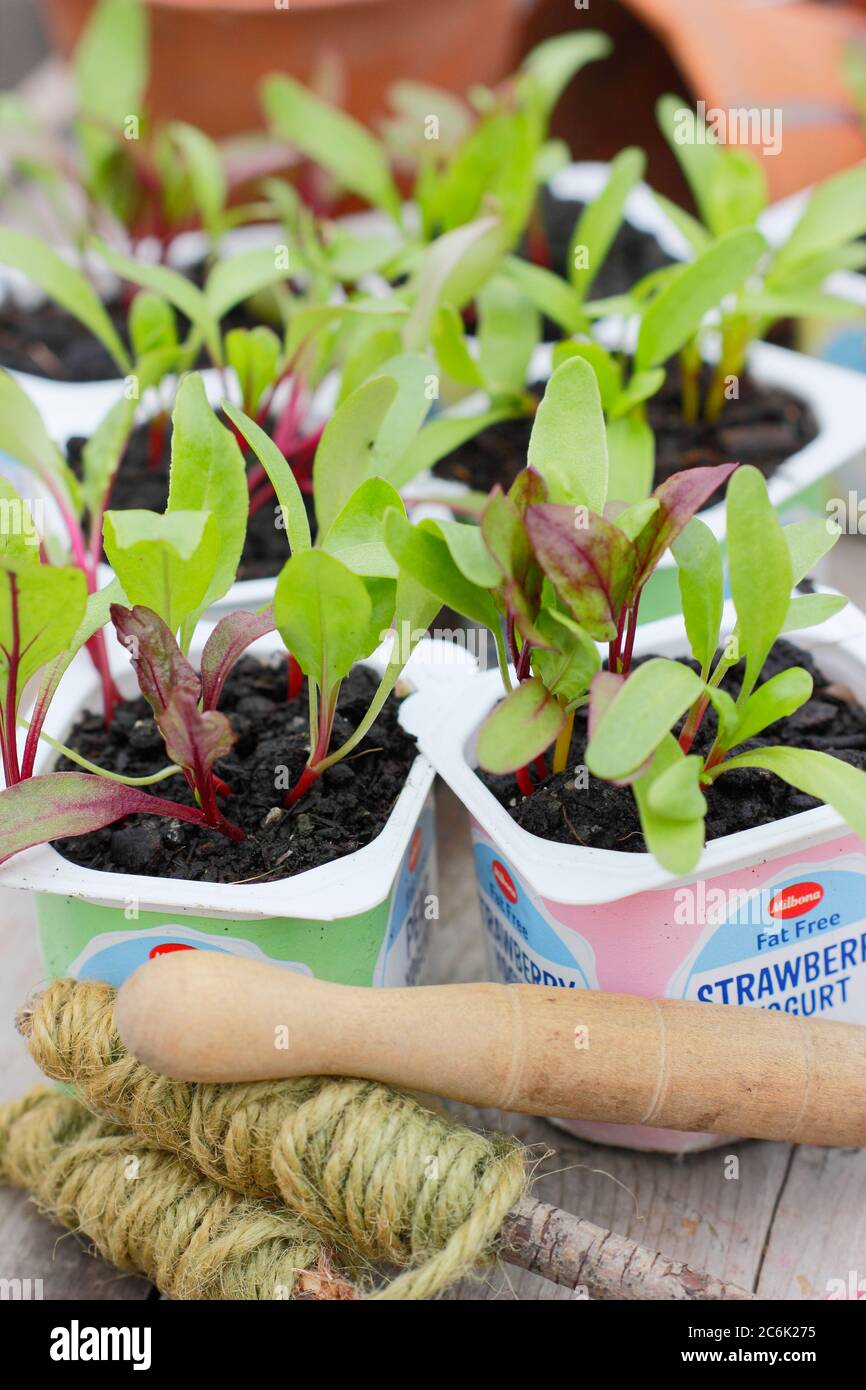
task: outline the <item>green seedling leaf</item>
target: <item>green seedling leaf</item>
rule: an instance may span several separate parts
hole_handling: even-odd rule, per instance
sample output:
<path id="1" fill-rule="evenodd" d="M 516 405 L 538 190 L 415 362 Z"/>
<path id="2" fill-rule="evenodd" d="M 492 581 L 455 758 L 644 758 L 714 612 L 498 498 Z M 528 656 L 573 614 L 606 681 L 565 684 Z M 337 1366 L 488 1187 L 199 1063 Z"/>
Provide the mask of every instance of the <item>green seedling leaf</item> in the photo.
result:
<path id="1" fill-rule="evenodd" d="M 311 549 L 311 536 L 309 522 L 301 493 L 296 480 L 284 456 L 267 434 L 241 410 L 224 400 L 220 407 L 244 438 L 265 470 L 272 485 L 280 506 L 290 548 L 292 554 Z"/>
<path id="2" fill-rule="evenodd" d="M 359 486 L 334 520 L 321 542 L 321 548 L 338 559 L 356 575 L 370 577 L 398 578 L 398 567 L 384 542 L 384 519 L 389 509 L 405 510 L 399 494 L 385 481 L 373 477 Z"/>
<path id="3" fill-rule="evenodd" d="M 61 451 L 49 436 L 40 413 L 24 389 L 6 372 L 0 370 L 0 451 L 21 463 L 45 483 L 52 492 L 59 493 L 68 510 L 76 514 L 80 511 L 80 491 L 76 478 L 68 467 Z"/>
<path id="4" fill-rule="evenodd" d="M 665 380 L 665 372 L 661 367 L 650 371 L 636 372 L 611 407 L 608 418 L 615 421 L 633 411 L 658 392 Z"/>
<path id="5" fill-rule="evenodd" d="M 810 573 L 824 556 L 833 548 L 842 532 L 838 524 L 828 519 L 812 518 L 786 525 L 782 530 L 790 554 L 792 569 L 792 582 L 795 586 Z"/>
<path id="6" fill-rule="evenodd" d="M 545 643 L 545 648 L 534 648 L 531 657 L 532 669 L 550 693 L 570 704 L 577 702 L 583 703 L 591 685 L 600 668 L 600 658 L 596 645 L 584 631 L 566 615 L 555 609 L 544 609 L 536 618 L 535 627 Z"/>
<path id="7" fill-rule="evenodd" d="M 712 236 L 700 222 L 676 203 L 660 194 L 653 192 L 653 196 L 662 213 L 670 220 L 696 255 L 700 255 L 712 243 Z"/>
<path id="8" fill-rule="evenodd" d="M 167 301 L 151 291 L 141 290 L 133 298 L 127 321 L 130 338 L 136 361 L 157 350 L 177 348 L 178 344 L 177 322 L 174 310 Z"/>
<path id="9" fill-rule="evenodd" d="M 120 135 L 129 116 L 141 111 L 149 74 L 148 21 L 144 7 L 136 0 L 101 0 L 94 9 L 74 50 L 73 72 L 78 110 L 105 123 Z"/>
<path id="10" fill-rule="evenodd" d="M 218 322 L 204 293 L 185 275 L 166 266 L 150 264 L 125 255 L 104 243 L 98 243 L 99 254 L 108 266 L 123 279 L 144 287 L 173 305 L 183 313 L 200 333 L 214 362 L 222 366 L 222 350 Z M 2 243 L 0 243 L 0 259 L 2 259 Z M 130 371 L 128 363 L 123 370 Z"/>
<path id="11" fill-rule="evenodd" d="M 476 749 L 479 765 L 489 772 L 501 775 L 525 766 L 549 747 L 564 726 L 566 715 L 558 700 L 534 677 L 520 683 L 487 717 L 479 732 Z"/>
<path id="12" fill-rule="evenodd" d="M 648 849 L 667 871 L 678 876 L 690 873 L 699 861 L 705 838 L 705 826 L 703 816 L 697 816 L 691 820 L 677 819 L 657 813 L 650 804 L 650 793 L 658 780 L 687 760 L 674 736 L 667 734 L 656 751 L 649 769 L 632 784 L 641 820 L 641 824 Z M 690 770 L 687 776 L 691 778 L 695 774 Z"/>
<path id="13" fill-rule="evenodd" d="M 716 235 L 721 230 L 712 224 L 713 210 L 710 195 L 723 154 L 722 146 L 704 126 L 691 106 L 684 98 L 669 94 L 659 98 L 656 104 L 656 115 L 659 127 L 682 169 L 702 222 Z"/>
<path id="14" fill-rule="evenodd" d="M 595 372 L 603 409 L 606 414 L 623 393 L 623 370 L 619 361 L 599 343 L 567 339 L 554 344 L 552 359 L 553 372 L 565 361 L 572 357 L 580 357 L 589 362 Z"/>
<path id="15" fill-rule="evenodd" d="M 693 517 L 674 541 L 671 548 L 678 567 L 678 578 L 684 622 L 692 653 L 707 677 L 718 642 L 724 604 L 724 579 L 721 547 L 709 527 L 697 517 Z"/>
<path id="16" fill-rule="evenodd" d="M 192 194 L 192 201 L 201 218 L 203 225 L 212 239 L 216 238 L 222 229 L 222 218 L 228 196 L 228 184 L 219 148 L 212 139 L 196 127 L 181 121 L 173 121 L 167 127 L 163 134 L 177 149 L 185 166 Z"/>
<path id="17" fill-rule="evenodd" d="M 813 678 L 803 667 L 793 667 L 780 673 L 757 687 L 743 704 L 736 733 L 736 743 L 742 743 L 754 737 L 775 722 L 792 714 L 810 699 L 813 691 Z"/>
<path id="18" fill-rule="evenodd" d="M 480 389 L 485 384 L 479 366 L 469 350 L 461 316 L 453 306 L 447 303 L 440 305 L 434 318 L 431 330 L 431 343 L 441 370 L 454 381 L 462 385 Z"/>
<path id="19" fill-rule="evenodd" d="M 785 622 L 789 610 L 793 575 L 791 559 L 783 529 L 769 498 L 764 478 L 755 467 L 738 468 L 727 486 L 727 545 L 731 593 L 737 613 L 737 632 L 740 655 L 745 658 L 746 668 L 739 703 L 744 702 L 757 682 L 766 659 Z"/>
<path id="20" fill-rule="evenodd" d="M 518 288 L 540 313 L 553 321 L 568 334 L 586 331 L 590 325 L 580 296 L 575 289 L 558 275 L 515 256 L 508 256 L 502 262 L 502 273 L 512 280 Z"/>
<path id="21" fill-rule="evenodd" d="M 812 192 L 798 222 L 783 247 L 777 252 L 774 263 L 774 272 L 791 267 L 815 255 L 840 246 L 861 236 L 866 232 L 866 167 L 859 165 L 834 175 L 823 182 Z"/>
<path id="22" fill-rule="evenodd" d="M 234 307 L 273 285 L 285 282 L 290 274 L 283 263 L 281 247 L 258 247 L 217 262 L 205 284 L 204 295 L 211 317 L 218 323 Z"/>
<path id="23" fill-rule="evenodd" d="M 178 391 L 172 418 L 173 424 L 168 512 L 209 512 L 214 518 L 218 532 L 219 547 L 217 563 L 201 604 L 202 611 L 224 595 L 234 583 L 245 540 L 249 497 L 244 460 L 235 437 L 217 419 L 207 399 L 202 378 L 197 373 L 184 378 Z M 194 626 L 197 615 L 192 613 L 190 620 Z"/>
<path id="24" fill-rule="evenodd" d="M 707 204 L 711 229 L 718 235 L 742 228 L 753 227 L 768 202 L 767 182 L 762 163 L 746 150 L 733 147 L 721 147 L 712 183 L 707 192 Z"/>
<path id="25" fill-rule="evenodd" d="M 740 720 L 740 712 L 734 700 L 724 689 L 707 684 L 705 693 L 718 716 L 718 737 L 721 746 L 727 748 L 733 746 Z"/>
<path id="26" fill-rule="evenodd" d="M 473 583 L 482 588 L 494 589 L 499 583 L 501 578 L 499 569 L 485 543 L 480 527 L 451 520 L 436 520 L 436 529 L 445 541 L 453 560 L 462 573 Z"/>
<path id="27" fill-rule="evenodd" d="M 833 617 L 847 606 L 848 600 L 844 596 L 835 594 L 808 594 L 793 596 L 779 635 L 799 631 L 819 625 Z"/>
<path id="28" fill-rule="evenodd" d="M 385 361 L 377 372 L 377 377 L 391 377 L 397 384 L 396 394 L 377 431 L 371 466 L 378 474 L 390 478 L 391 471 L 402 459 L 430 410 L 431 402 L 430 386 L 434 376 L 431 360 L 420 353 L 401 353 Z"/>
<path id="29" fill-rule="evenodd" d="M 6 559 L 15 566 L 31 563 L 39 563 L 41 538 L 33 520 L 31 505 L 24 500 L 8 480 L 0 475 L 0 559 Z"/>
<path id="30" fill-rule="evenodd" d="M 647 422 L 637 411 L 620 418 L 608 419 L 606 431 L 609 471 L 608 493 L 610 498 L 630 504 L 646 499 L 651 489 L 655 471 L 655 436 Z"/>
<path id="31" fill-rule="evenodd" d="M 225 338 L 225 350 L 227 363 L 235 373 L 240 388 L 242 401 L 248 410 L 257 411 L 265 392 L 275 380 L 281 353 L 281 342 L 277 335 L 265 325 L 259 325 L 252 329 L 237 328 L 230 331 Z"/>
<path id="32" fill-rule="evenodd" d="M 758 767 L 774 773 L 796 789 L 831 806 L 861 838 L 866 838 L 866 773 L 824 752 L 783 747 L 771 747 L 746 752 L 724 762 L 712 770 L 713 777 L 741 767 Z"/>
<path id="33" fill-rule="evenodd" d="M 492 396 L 519 396 L 524 392 L 530 359 L 541 337 L 541 324 L 538 312 L 513 281 L 502 275 L 496 275 L 480 288 L 477 298 L 479 325 L 478 334 L 480 371 L 487 389 Z"/>
<path id="34" fill-rule="evenodd" d="M 604 189 L 596 199 L 585 207 L 577 221 L 568 250 L 568 272 L 572 283 L 584 300 L 594 280 L 605 261 L 623 220 L 625 203 L 629 193 L 643 177 L 646 161 L 643 151 L 635 147 L 627 147 L 610 162 L 608 178 Z"/>
<path id="35" fill-rule="evenodd" d="M 706 815 L 707 803 L 699 784 L 703 771 L 703 759 L 696 755 L 690 755 L 674 762 L 654 778 L 647 792 L 647 804 L 654 814 L 662 818 L 675 821 L 692 822 L 703 820 Z"/>
<path id="36" fill-rule="evenodd" d="M 218 523 L 209 512 L 175 510 L 162 515 L 154 512 L 131 509 L 127 511 L 105 512 L 103 532 L 105 552 L 130 602 L 150 609 L 163 619 L 172 632 L 177 632 L 189 615 L 200 610 L 219 563 L 220 537 Z"/>
<path id="37" fill-rule="evenodd" d="M 563 602 L 580 624 L 595 640 L 612 641 L 616 637 L 619 614 L 632 588 L 637 560 L 634 546 L 618 527 L 600 516 L 556 503 L 528 507 L 525 519 L 528 533 L 538 561 Z"/>
<path id="38" fill-rule="evenodd" d="M 601 31 L 592 30 L 582 33 L 570 32 L 553 36 L 536 45 L 525 57 L 517 77 L 518 90 L 524 97 L 529 86 L 540 104 L 540 110 L 545 119 L 550 115 L 566 87 L 579 70 L 587 63 L 607 57 L 613 49 L 610 38 Z"/>
<path id="39" fill-rule="evenodd" d="M 546 481 L 553 502 L 587 506 L 594 511 L 601 512 L 607 499 L 608 463 L 605 423 L 597 380 L 591 364 L 576 356 L 562 363 L 549 379 L 544 397 L 537 410 L 530 439 L 527 461 Z"/>
<path id="40" fill-rule="evenodd" d="M 392 510 L 385 517 L 385 537 L 389 550 L 400 569 L 453 609 L 471 620 L 498 631 L 499 617 L 490 594 L 465 576 L 453 559 L 446 541 L 434 531 L 435 522 L 412 526 L 400 511 Z"/>
<path id="41" fill-rule="evenodd" d="M 325 532 L 358 486 L 369 477 L 373 467 L 377 439 L 387 414 L 397 396 L 397 383 L 393 377 L 379 376 L 359 387 L 337 408 L 325 427 L 316 451 L 313 472 L 315 510 L 319 528 Z"/>
<path id="42" fill-rule="evenodd" d="M 315 682 L 324 693 L 330 692 L 358 660 L 369 654 L 367 642 L 373 606 L 364 581 L 333 556 L 318 550 L 310 550 L 291 556 L 277 579 L 274 604 L 274 620 L 281 637 L 307 677 Z"/>
<path id="43" fill-rule="evenodd" d="M 0 562 L 0 701 L 7 738 L 14 738 L 14 727 L 7 718 L 11 686 L 13 706 L 17 704 L 26 684 L 37 672 L 65 650 L 72 640 L 83 617 L 87 600 L 86 578 L 79 569 L 36 564 L 29 559 L 19 561 L 4 557 Z"/>
<path id="44" fill-rule="evenodd" d="M 637 667 L 625 681 L 592 735 L 586 754 L 588 767 L 594 775 L 609 781 L 622 781 L 634 774 L 653 756 L 665 736 L 704 689 L 704 683 L 688 666 L 662 658 L 654 658 Z"/>
<path id="45" fill-rule="evenodd" d="M 472 298 L 496 268 L 504 253 L 504 227 L 495 217 L 483 217 L 448 232 L 430 244 L 413 285 L 413 302 L 404 331 L 404 344 L 408 351 L 422 351 L 430 341 L 436 314 L 441 304 L 448 302 L 459 310 Z"/>
<path id="46" fill-rule="evenodd" d="M 48 247 L 31 236 L 6 228 L 0 228 L 0 264 L 19 270 L 37 285 L 47 297 L 69 312 L 100 341 L 124 375 L 132 369 L 130 359 L 106 309 L 86 278 Z"/>
<path id="47" fill-rule="evenodd" d="M 383 210 L 398 223 L 401 217 L 401 200 L 390 174 L 387 157 L 379 142 L 357 121 L 318 98 L 293 78 L 280 74 L 266 78 L 261 89 L 265 112 L 273 129 L 305 155 L 331 173 L 341 186 Z"/>
<path id="48" fill-rule="evenodd" d="M 766 241 L 757 231 L 746 229 L 730 232 L 721 237 L 691 263 L 679 269 L 649 304 L 642 317 L 635 356 L 636 369 L 642 370 L 661 365 L 695 337 L 706 314 L 730 294 L 740 289 L 767 249 Z"/>

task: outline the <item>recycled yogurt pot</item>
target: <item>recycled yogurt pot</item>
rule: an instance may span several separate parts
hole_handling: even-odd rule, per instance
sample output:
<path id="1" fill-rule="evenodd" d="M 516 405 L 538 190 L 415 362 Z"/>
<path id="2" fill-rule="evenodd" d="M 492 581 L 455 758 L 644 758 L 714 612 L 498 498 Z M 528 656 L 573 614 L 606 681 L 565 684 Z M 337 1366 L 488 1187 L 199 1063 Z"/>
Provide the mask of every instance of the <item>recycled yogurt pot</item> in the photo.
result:
<path id="1" fill-rule="evenodd" d="M 710 841 L 693 873 L 675 879 L 650 855 L 559 844 L 534 835 L 518 826 L 475 773 L 475 742 L 481 722 L 503 693 L 499 673 L 491 670 L 466 683 L 447 700 L 420 692 L 409 699 L 403 718 L 423 751 L 470 812 L 477 888 L 492 980 L 766 1008 L 781 1012 L 866 1024 L 866 845 L 831 807 L 822 807 Z M 866 615 L 850 606 L 820 628 L 790 637 L 817 657 L 824 672 L 866 702 Z M 695 1151 L 726 1142 L 718 1136 L 603 1123 L 554 1120 L 556 1124 L 583 1139 L 672 1154 Z M 658 621 L 640 629 L 635 652 L 675 656 L 686 653 L 680 618 Z M 732 630 L 735 615 L 727 605 L 725 632 Z"/>
<path id="2" fill-rule="evenodd" d="M 94 870 L 71 863 L 48 844 L 27 850 L 0 868 L 0 884 L 33 892 L 46 972 L 53 977 L 69 974 L 82 979 L 100 979 L 118 987 L 139 964 L 159 954 L 184 949 L 212 950 L 265 961 L 337 983 L 388 986 L 416 984 L 424 969 L 429 931 L 428 904 L 436 889 L 435 825 L 432 786 L 435 772 L 419 752 L 382 832 L 365 847 L 334 861 L 270 883 L 227 885 Z M 407 683 L 432 695 L 457 674 L 464 677 L 476 667 L 473 658 L 455 644 L 424 639 L 403 672 Z M 64 677 L 63 698 L 54 701 L 45 731 L 62 740 L 83 710 L 97 705 L 99 685 L 89 662 L 78 657 Z M 127 657 L 118 644 L 110 647 L 112 672 L 125 695 L 136 689 Z M 250 653 L 265 658 L 284 649 L 274 633 L 251 646 Z M 385 644 L 364 663 L 381 672 L 388 658 Z M 54 754 L 43 744 L 35 772 L 48 770 Z M 203 624 L 192 653 L 199 655 L 207 633 Z"/>

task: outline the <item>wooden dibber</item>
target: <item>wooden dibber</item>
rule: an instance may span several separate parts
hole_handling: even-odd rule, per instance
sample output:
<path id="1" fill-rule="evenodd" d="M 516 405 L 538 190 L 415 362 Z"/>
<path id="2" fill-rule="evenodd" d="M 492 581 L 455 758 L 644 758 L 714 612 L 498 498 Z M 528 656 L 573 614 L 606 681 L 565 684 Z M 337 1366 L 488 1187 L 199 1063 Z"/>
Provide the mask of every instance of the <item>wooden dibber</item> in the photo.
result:
<path id="1" fill-rule="evenodd" d="M 643 1125 L 824 1145 L 866 1145 L 866 1028 L 754 1009 L 529 986 L 455 985 L 377 990 L 336 985 L 303 977 L 285 969 L 212 952 L 184 951 L 147 963 L 122 986 L 117 999 L 117 1024 L 124 1043 L 143 1063 L 168 1076 L 189 1081 L 248 1081 L 307 1075 L 353 1075 L 483 1106 L 558 1117 Z"/>

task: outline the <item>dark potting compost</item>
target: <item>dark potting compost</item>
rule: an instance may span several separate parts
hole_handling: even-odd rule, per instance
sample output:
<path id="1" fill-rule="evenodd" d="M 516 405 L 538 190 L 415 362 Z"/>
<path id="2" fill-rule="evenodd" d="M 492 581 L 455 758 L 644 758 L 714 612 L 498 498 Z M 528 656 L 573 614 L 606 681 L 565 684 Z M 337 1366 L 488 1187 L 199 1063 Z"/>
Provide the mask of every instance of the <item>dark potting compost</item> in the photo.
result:
<path id="1" fill-rule="evenodd" d="M 225 815 L 246 831 L 248 839 L 236 844 L 220 833 L 161 816 L 136 815 L 91 834 L 57 841 L 54 848 L 74 863 L 98 870 L 221 883 L 262 882 L 282 879 L 340 858 L 369 844 L 384 827 L 416 756 L 416 743 L 398 724 L 399 700 L 391 696 L 368 734 L 348 757 L 328 770 L 289 811 L 282 807 L 287 789 L 276 786 L 277 770 L 286 767 L 292 787 L 306 764 L 309 746 L 307 685 L 295 699 L 287 701 L 287 663 L 284 657 L 268 664 L 245 656 L 229 675 L 219 707 L 228 717 L 237 739 L 230 754 L 216 763 L 216 771 L 233 793 L 221 803 Z M 107 732 L 99 714 L 84 713 L 67 737 L 67 745 L 105 769 L 129 776 L 146 776 L 167 765 L 166 749 L 146 702 L 140 697 L 122 702 Z M 355 729 L 369 705 L 379 681 L 367 668 L 358 667 L 343 681 L 331 746 L 336 749 Z M 182 774 L 155 785 L 154 794 L 188 806 L 195 802 Z M 74 771 L 74 764 L 61 758 L 56 770 Z"/>
<path id="2" fill-rule="evenodd" d="M 602 266 L 592 283 L 590 293 L 592 300 L 626 293 L 644 276 L 673 262 L 673 258 L 666 253 L 653 235 L 623 220 Z M 582 201 L 556 197 L 548 187 L 541 189 L 539 209 L 548 244 L 551 270 L 568 279 L 567 257 L 570 243 L 576 222 L 587 205 Z"/>
<path id="3" fill-rule="evenodd" d="M 90 382 L 120 377 L 120 369 L 105 348 L 73 315 L 50 301 L 31 308 L 24 308 L 5 303 L 0 310 L 0 366 L 60 382 Z M 109 314 L 122 341 L 129 347 L 126 325 L 126 311 L 118 301 L 107 305 Z"/>
<path id="4" fill-rule="evenodd" d="M 587 710 L 577 711 L 568 770 L 544 781 L 530 797 L 521 798 L 513 776 L 494 776 L 478 771 L 480 777 L 520 827 L 545 839 L 559 843 L 635 853 L 647 852 L 632 789 L 611 785 L 588 774 L 575 784 L 575 768 L 584 765 L 587 736 Z M 771 652 L 762 673 L 762 682 L 795 664 L 806 668 L 814 679 L 814 695 L 798 711 L 764 730 L 761 735 L 741 745 L 736 751 L 781 744 L 831 753 L 862 770 L 866 770 L 866 711 L 836 690 L 807 652 L 781 639 Z M 706 840 L 767 824 L 822 805 L 763 769 L 745 768 L 723 774 L 705 793 L 708 804 Z M 707 753 L 716 733 L 716 716 L 711 709 L 705 717 L 692 751 Z M 741 680 L 732 669 L 724 686 L 736 698 Z M 697 664 L 689 660 L 685 663 L 697 671 Z"/>
<path id="5" fill-rule="evenodd" d="M 168 498 L 171 439 L 171 424 L 167 419 L 161 450 L 155 460 L 150 457 L 150 425 L 142 424 L 133 431 L 111 491 L 110 506 L 115 509 L 142 509 L 164 511 Z M 249 516 L 243 551 L 237 573 L 238 581 L 276 576 L 289 557 L 289 547 L 276 497 L 272 492 L 267 501 Z M 82 451 L 87 440 L 77 435 L 67 442 L 67 459 L 72 469 L 80 478 L 82 471 Z M 304 498 L 313 531 L 315 527 L 312 495 L 304 493 Z M 247 461 L 252 461 L 252 454 L 246 453 Z"/>
<path id="6" fill-rule="evenodd" d="M 781 388 L 759 385 L 746 373 L 739 381 L 739 398 L 726 401 L 720 420 L 685 422 L 681 415 L 679 366 L 672 363 L 660 392 L 648 402 L 648 418 L 656 439 L 656 486 L 672 474 L 691 467 L 715 465 L 732 461 L 756 466 L 767 477 L 817 436 L 818 426 L 811 408 L 802 399 Z M 525 417 L 498 422 L 476 435 L 435 465 L 433 473 L 465 483 L 474 490 L 487 492 L 498 482 L 506 492 L 525 464 L 533 420 Z M 702 395 L 709 387 L 711 371 L 705 366 L 702 377 Z M 725 492 L 721 488 L 705 505 L 710 506 L 721 500 Z M 544 387 L 537 383 L 530 388 L 540 399 Z"/>

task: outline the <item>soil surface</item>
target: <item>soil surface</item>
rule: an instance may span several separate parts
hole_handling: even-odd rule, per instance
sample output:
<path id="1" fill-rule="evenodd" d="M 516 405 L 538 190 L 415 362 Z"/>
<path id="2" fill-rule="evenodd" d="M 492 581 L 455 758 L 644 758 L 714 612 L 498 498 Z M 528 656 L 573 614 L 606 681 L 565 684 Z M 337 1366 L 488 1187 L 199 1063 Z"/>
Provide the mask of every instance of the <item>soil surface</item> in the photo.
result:
<path id="1" fill-rule="evenodd" d="M 166 425 L 162 449 L 154 467 L 150 460 L 150 427 L 146 424 L 137 427 L 133 432 L 112 489 L 110 507 L 121 510 L 131 508 L 164 511 L 168 498 L 171 432 L 170 420 Z M 289 556 L 289 546 L 275 495 L 270 495 L 269 500 L 249 518 L 243 552 L 237 574 L 238 581 L 277 576 Z M 74 437 L 67 444 L 67 458 L 74 472 L 81 476 L 84 437 Z M 304 499 L 314 534 L 315 524 L 312 496 L 304 493 Z M 254 462 L 252 454 L 247 453 L 247 462 Z"/>
<path id="2" fill-rule="evenodd" d="M 648 418 L 656 437 L 656 485 L 681 469 L 730 462 L 754 464 L 768 478 L 779 466 L 818 435 L 818 425 L 808 404 L 785 390 L 758 385 L 746 374 L 740 379 L 740 398 L 727 401 L 719 421 L 687 423 L 681 417 L 679 367 L 672 363 L 660 392 L 648 404 Z M 532 425 L 531 417 L 499 422 L 476 435 L 434 466 L 435 474 L 464 482 L 475 490 L 486 492 L 498 482 L 507 491 L 525 464 Z M 544 383 L 535 383 L 530 389 L 538 398 L 543 394 Z M 709 385 L 710 369 L 704 369 L 702 389 Z M 724 496 L 721 488 L 706 505 L 712 505 Z"/>
<path id="3" fill-rule="evenodd" d="M 586 710 L 577 711 L 568 771 L 546 779 L 529 798 L 521 798 L 513 776 L 494 776 L 479 772 L 480 777 L 521 828 L 553 842 L 636 853 L 647 852 L 633 793 L 629 787 L 616 787 L 588 775 L 588 785 L 575 787 L 575 768 L 584 764 L 587 739 Z M 808 652 L 780 639 L 772 651 L 762 673 L 762 681 L 794 665 L 804 666 L 812 675 L 816 686 L 812 698 L 792 715 L 771 726 L 735 751 L 780 744 L 830 753 L 866 771 L 866 710 L 835 692 Z M 822 804 L 761 769 L 738 769 L 724 775 L 705 793 L 708 801 L 706 832 L 708 840 L 783 819 Z M 716 717 L 710 709 L 695 741 L 694 752 L 706 753 L 715 735 Z M 741 681 L 740 667 L 732 669 L 723 687 L 736 698 Z"/>
<path id="4" fill-rule="evenodd" d="M 599 299 L 628 292 L 644 276 L 673 262 L 673 258 L 664 251 L 654 236 L 623 221 L 603 265 L 591 285 L 590 298 Z M 581 201 L 558 198 L 547 188 L 543 188 L 539 200 L 539 209 L 548 240 L 551 268 L 564 278 L 568 278 L 567 255 L 574 226 L 586 205 Z"/>
<path id="5" fill-rule="evenodd" d="M 225 815 L 246 831 L 248 839 L 236 844 L 220 833 L 161 816 L 136 815 L 92 834 L 54 842 L 61 855 L 77 864 L 99 870 L 222 883 L 275 881 L 332 861 L 364 847 L 382 831 L 417 753 L 415 742 L 398 724 L 399 701 L 392 695 L 367 735 L 347 758 L 327 771 L 290 811 L 281 809 L 286 789 L 275 789 L 277 769 L 286 768 L 293 787 L 303 768 L 308 754 L 308 714 L 306 686 L 298 697 L 287 703 L 287 664 L 284 657 L 268 664 L 247 656 L 238 663 L 227 681 L 220 706 L 231 722 L 237 740 L 230 754 L 216 763 L 217 774 L 232 788 L 232 795 L 221 803 Z M 68 745 L 104 768 L 132 776 L 148 775 L 167 765 L 166 750 L 147 703 L 141 697 L 122 703 L 107 734 L 98 715 L 85 714 L 67 738 Z M 336 749 L 356 727 L 368 707 L 379 682 L 367 668 L 356 668 L 343 683 L 331 746 Z M 180 775 L 153 786 L 154 795 L 188 805 L 195 804 L 184 778 Z M 75 770 L 70 762 L 61 758 L 55 770 Z"/>
<path id="6" fill-rule="evenodd" d="M 49 300 L 33 308 L 20 308 L 11 303 L 0 303 L 0 367 L 23 372 L 61 382 L 89 382 L 119 378 L 122 374 L 107 350 L 72 314 Z M 119 297 L 106 304 L 107 311 L 124 345 L 129 349 L 129 339 L 126 328 L 128 305 Z M 233 327 L 254 327 L 261 319 L 248 313 L 243 306 L 238 306 L 226 315 L 222 322 L 224 332 Z M 203 266 L 190 269 L 189 278 L 201 288 L 204 277 Z M 188 320 L 177 310 L 178 331 L 182 338 L 189 326 Z M 210 366 L 210 359 L 203 352 L 198 366 Z"/>

